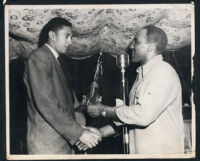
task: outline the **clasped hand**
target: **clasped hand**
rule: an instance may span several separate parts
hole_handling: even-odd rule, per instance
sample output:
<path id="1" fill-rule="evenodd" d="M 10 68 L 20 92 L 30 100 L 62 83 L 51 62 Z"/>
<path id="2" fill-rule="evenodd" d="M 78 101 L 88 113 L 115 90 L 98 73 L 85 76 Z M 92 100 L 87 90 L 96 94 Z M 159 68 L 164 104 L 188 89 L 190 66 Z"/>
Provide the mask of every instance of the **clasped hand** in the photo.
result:
<path id="1" fill-rule="evenodd" d="M 102 135 L 100 131 L 98 129 L 91 127 L 87 127 L 83 126 L 84 130 L 83 134 L 82 135 L 79 139 L 75 144 L 78 148 L 80 150 L 84 150 L 84 151 L 88 149 L 88 148 L 92 148 L 96 146 L 102 139 Z"/>

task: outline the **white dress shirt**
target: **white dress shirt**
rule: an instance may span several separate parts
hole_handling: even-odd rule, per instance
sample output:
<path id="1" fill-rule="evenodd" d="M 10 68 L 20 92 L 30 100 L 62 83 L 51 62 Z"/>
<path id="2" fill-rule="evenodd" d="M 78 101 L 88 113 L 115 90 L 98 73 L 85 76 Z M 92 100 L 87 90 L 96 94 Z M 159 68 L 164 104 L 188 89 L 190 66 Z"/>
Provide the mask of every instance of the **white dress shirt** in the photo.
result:
<path id="1" fill-rule="evenodd" d="M 116 113 L 119 119 L 123 122 L 127 124 L 139 126 L 129 130 L 130 152 L 132 154 L 179 154 L 184 153 L 184 131 L 182 111 L 182 95 L 180 81 L 177 74 L 173 68 L 167 63 L 162 60 L 162 56 L 158 55 L 151 60 L 146 64 L 144 66 L 140 66 L 137 70 L 138 75 L 136 80 L 131 90 L 129 98 L 129 106 L 122 106 L 116 109 Z"/>
<path id="2" fill-rule="evenodd" d="M 45 43 L 45 47 L 46 45 L 51 51 L 55 57 L 59 64 L 60 65 L 59 61 L 58 60 L 59 54 L 55 51 L 56 50 L 52 48 L 49 44 Z"/>

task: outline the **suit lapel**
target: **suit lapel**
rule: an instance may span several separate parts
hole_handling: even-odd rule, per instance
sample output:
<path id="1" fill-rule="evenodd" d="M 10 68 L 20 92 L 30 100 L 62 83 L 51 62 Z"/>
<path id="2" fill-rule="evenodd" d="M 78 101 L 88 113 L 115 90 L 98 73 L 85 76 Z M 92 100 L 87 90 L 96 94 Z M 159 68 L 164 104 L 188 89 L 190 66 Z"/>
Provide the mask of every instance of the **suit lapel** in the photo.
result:
<path id="1" fill-rule="evenodd" d="M 69 104 L 67 105 L 70 105 L 71 109 L 70 107 L 72 114 L 73 112 L 73 106 L 72 97 L 72 93 L 71 93 L 67 84 L 67 80 L 64 74 L 63 70 L 58 61 L 53 54 L 49 48 L 44 45 L 44 47 L 47 51 L 51 57 L 53 61 L 53 66 L 57 72 L 59 77 L 60 77 L 62 84 L 65 93 Z"/>

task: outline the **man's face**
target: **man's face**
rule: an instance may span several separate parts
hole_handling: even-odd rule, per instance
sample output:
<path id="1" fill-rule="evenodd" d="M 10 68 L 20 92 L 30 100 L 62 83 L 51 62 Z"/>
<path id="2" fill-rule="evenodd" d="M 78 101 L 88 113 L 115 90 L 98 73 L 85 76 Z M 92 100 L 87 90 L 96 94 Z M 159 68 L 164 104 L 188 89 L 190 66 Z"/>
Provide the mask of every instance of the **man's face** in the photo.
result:
<path id="1" fill-rule="evenodd" d="M 148 45 L 149 45 L 147 41 L 146 30 L 147 29 L 142 29 L 137 32 L 135 38 L 134 36 L 134 40 L 131 43 L 129 47 L 131 50 L 132 58 L 132 62 L 137 63 L 139 62 L 143 64 L 146 60 L 146 56 L 148 52 Z"/>
<path id="2" fill-rule="evenodd" d="M 55 34 L 54 47 L 55 50 L 59 53 L 64 53 L 66 52 L 68 48 L 71 43 L 72 34 L 72 30 L 71 27 L 65 26 L 62 27 L 62 28 L 58 30 Z"/>

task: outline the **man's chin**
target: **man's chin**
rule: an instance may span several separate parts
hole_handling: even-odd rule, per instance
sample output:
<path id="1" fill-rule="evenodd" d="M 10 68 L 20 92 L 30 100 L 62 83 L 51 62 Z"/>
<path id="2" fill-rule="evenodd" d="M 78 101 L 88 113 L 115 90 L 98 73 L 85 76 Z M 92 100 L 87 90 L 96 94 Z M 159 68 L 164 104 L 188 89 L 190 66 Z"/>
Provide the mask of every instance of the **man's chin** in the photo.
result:
<path id="1" fill-rule="evenodd" d="M 59 52 L 62 54 L 65 54 L 67 51 L 67 49 L 64 50 Z"/>
<path id="2" fill-rule="evenodd" d="M 64 53 L 66 53 L 69 48 L 70 47 L 66 47 L 64 50 Z"/>

